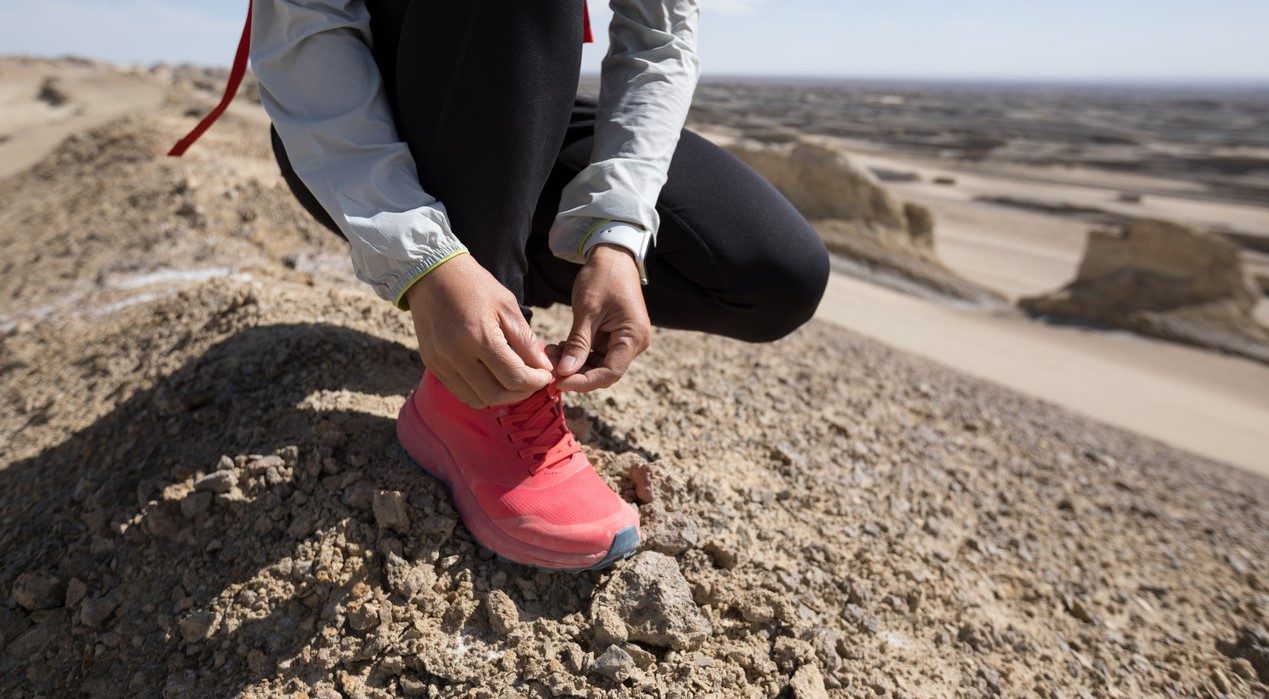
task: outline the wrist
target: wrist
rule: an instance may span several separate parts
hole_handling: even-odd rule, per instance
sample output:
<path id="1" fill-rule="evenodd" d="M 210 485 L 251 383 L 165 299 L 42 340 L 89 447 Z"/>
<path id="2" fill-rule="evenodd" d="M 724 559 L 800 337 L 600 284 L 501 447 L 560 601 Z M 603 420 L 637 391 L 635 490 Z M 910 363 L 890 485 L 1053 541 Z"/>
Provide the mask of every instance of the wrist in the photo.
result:
<path id="1" fill-rule="evenodd" d="M 429 297 L 448 286 L 467 277 L 469 272 L 466 268 L 471 264 L 480 265 L 468 254 L 464 253 L 443 260 L 413 282 L 404 294 L 411 310 L 422 310 L 427 307 Z"/>
<path id="2" fill-rule="evenodd" d="M 610 221 L 594 231 L 582 244 L 581 253 L 584 260 L 589 262 L 594 251 L 603 248 L 611 248 L 622 251 L 634 262 L 640 283 L 646 286 L 647 280 L 645 260 L 652 235 L 647 231 L 622 222 Z"/>

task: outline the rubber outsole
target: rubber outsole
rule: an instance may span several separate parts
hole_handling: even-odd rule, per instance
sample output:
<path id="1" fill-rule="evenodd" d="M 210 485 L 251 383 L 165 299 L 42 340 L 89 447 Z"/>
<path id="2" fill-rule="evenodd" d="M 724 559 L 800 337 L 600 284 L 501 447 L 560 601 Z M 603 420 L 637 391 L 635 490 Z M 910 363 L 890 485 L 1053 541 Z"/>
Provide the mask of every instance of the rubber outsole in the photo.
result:
<path id="1" fill-rule="evenodd" d="M 499 553 L 485 543 L 469 528 L 464 524 L 473 539 L 483 548 L 491 552 L 498 560 L 528 567 L 545 572 L 579 573 L 604 569 L 634 554 L 641 544 L 637 526 L 626 527 L 616 532 L 607 554 L 599 561 L 587 567 L 550 567 L 511 559 Z M 406 451 L 407 458 L 423 473 L 443 486 L 453 502 L 452 489 L 445 480 L 435 475 Z"/>

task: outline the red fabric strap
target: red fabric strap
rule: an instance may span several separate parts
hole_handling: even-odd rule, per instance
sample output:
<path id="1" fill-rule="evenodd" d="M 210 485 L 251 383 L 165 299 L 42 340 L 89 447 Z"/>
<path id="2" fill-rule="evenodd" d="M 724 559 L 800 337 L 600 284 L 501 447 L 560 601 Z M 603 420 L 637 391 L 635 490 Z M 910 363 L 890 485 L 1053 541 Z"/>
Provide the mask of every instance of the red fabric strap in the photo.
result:
<path id="1" fill-rule="evenodd" d="M 187 135 L 175 144 L 168 153 L 169 156 L 179 157 L 222 115 L 232 101 L 239 87 L 246 70 L 249 53 L 251 30 L 251 3 L 249 2 L 247 17 L 231 70 L 225 91 L 219 104 Z"/>
<path id="2" fill-rule="evenodd" d="M 593 37 L 590 25 L 588 7 L 584 1 L 583 5 L 584 13 L 583 17 L 584 23 L 583 43 L 593 43 Z"/>

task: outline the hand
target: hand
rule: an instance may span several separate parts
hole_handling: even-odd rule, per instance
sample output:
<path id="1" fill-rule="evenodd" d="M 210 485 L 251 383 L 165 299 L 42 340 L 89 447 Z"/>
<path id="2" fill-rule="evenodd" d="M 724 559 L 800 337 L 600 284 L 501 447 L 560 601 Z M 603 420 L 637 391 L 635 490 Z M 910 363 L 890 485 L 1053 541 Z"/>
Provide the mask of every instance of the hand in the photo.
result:
<path id="1" fill-rule="evenodd" d="M 560 345 L 549 347 L 548 352 L 556 360 L 555 371 L 560 378 L 556 385 L 562 391 L 586 392 L 610 386 L 622 377 L 634 358 L 649 347 L 651 340 L 651 326 L 643 298 L 638 269 L 632 255 L 624 248 L 603 244 L 595 247 L 575 280 L 572 293 L 573 323 L 568 339 Z M 587 362 L 593 358 L 598 360 L 597 364 Z"/>
<path id="2" fill-rule="evenodd" d="M 521 312 L 514 296 L 469 255 L 463 254 L 445 261 L 412 286 L 407 293 L 423 363 L 458 399 L 471 407 L 480 408 L 521 401 L 554 380 L 551 363 Z"/>

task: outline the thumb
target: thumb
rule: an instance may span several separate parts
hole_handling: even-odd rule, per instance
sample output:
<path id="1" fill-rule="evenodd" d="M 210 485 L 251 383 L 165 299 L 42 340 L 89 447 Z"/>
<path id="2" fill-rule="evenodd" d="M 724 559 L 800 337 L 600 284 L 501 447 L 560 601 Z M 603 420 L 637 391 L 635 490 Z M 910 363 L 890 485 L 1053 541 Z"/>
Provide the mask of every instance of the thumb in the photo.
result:
<path id="1" fill-rule="evenodd" d="M 562 354 L 556 368 L 556 373 L 562 377 L 575 374 L 583 365 L 592 350 L 592 330 L 590 322 L 582 314 L 575 315 L 572 329 L 567 339 L 561 344 Z"/>
<path id="2" fill-rule="evenodd" d="M 544 345 L 536 336 L 529 324 L 517 313 L 514 317 L 504 319 L 503 326 L 503 334 L 508 344 L 512 349 L 529 367 L 552 372 L 552 364 L 544 352 Z"/>

